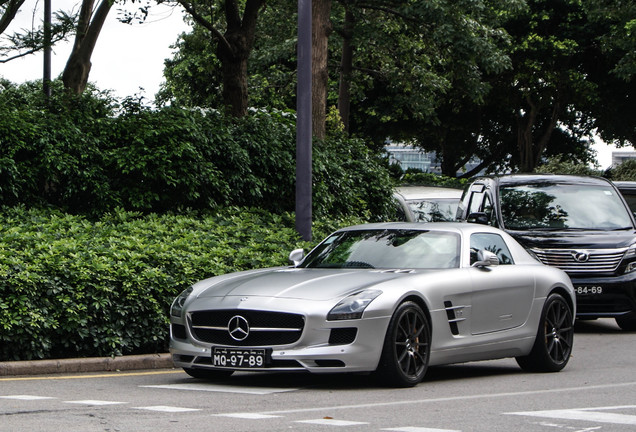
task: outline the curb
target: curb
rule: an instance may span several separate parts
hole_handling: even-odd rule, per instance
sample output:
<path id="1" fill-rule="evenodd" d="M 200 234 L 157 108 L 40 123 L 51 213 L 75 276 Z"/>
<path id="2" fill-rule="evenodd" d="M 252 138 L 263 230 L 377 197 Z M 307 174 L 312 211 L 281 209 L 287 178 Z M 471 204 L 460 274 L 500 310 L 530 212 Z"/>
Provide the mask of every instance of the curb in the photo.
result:
<path id="1" fill-rule="evenodd" d="M 148 369 L 173 368 L 172 356 L 168 353 L 160 354 L 138 355 L 111 357 L 40 360 L 22 361 L 0 362 L 0 376 L 37 375 L 64 373 L 97 372 Z"/>

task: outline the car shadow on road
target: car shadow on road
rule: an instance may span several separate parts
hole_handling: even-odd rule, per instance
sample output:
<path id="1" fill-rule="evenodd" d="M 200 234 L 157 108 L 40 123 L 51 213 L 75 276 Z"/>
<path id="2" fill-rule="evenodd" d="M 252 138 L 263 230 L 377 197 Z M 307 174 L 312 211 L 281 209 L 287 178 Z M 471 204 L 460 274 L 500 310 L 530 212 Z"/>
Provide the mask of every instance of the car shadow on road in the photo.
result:
<path id="1" fill-rule="evenodd" d="M 613 318 L 601 318 L 603 319 L 589 320 L 583 320 L 577 319 L 575 323 L 575 333 L 588 334 L 608 334 L 623 333 L 624 331 L 620 329 L 616 322 Z"/>
<path id="2" fill-rule="evenodd" d="M 176 380 L 177 384 L 188 384 L 195 383 L 236 387 L 237 391 L 243 388 L 252 388 L 290 390 L 302 388 L 310 388 L 316 390 L 323 390 L 340 391 L 364 389 L 369 390 L 380 390 L 389 388 L 380 384 L 373 374 L 315 374 L 300 372 L 290 373 L 261 372 L 257 373 L 236 373 L 229 378 L 214 382 L 189 377 Z M 512 359 L 498 361 L 478 362 L 430 367 L 424 379 L 423 384 L 427 382 L 447 381 L 517 374 L 522 373 L 520 369 Z"/>

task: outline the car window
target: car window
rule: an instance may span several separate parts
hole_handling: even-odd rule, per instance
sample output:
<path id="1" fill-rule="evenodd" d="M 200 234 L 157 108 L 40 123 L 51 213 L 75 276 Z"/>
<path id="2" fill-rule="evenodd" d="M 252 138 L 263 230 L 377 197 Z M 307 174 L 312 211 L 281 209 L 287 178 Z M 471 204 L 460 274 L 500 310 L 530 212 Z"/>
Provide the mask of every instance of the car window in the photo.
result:
<path id="1" fill-rule="evenodd" d="M 455 220 L 459 199 L 443 199 L 432 199 L 410 200 L 406 202 L 414 213 L 416 222 L 438 222 L 451 221 Z"/>
<path id="2" fill-rule="evenodd" d="M 469 214 L 482 211 L 482 207 L 483 199 L 485 194 L 485 190 L 481 192 L 472 192 L 471 199 L 470 197 L 469 209 L 468 214 Z"/>
<path id="3" fill-rule="evenodd" d="M 630 214 L 615 190 L 610 185 L 583 185 L 547 183 L 540 184 L 508 185 L 500 187 L 501 207 L 502 216 L 506 228 L 514 230 L 531 229 L 588 229 L 607 230 L 632 228 L 632 223 Z"/>
<path id="4" fill-rule="evenodd" d="M 328 238 L 313 250 L 302 263 L 300 267 L 313 268 L 424 268 L 430 269 L 455 268 L 459 266 L 459 234 L 444 231 L 404 230 L 356 230 L 336 233 Z"/>
<path id="5" fill-rule="evenodd" d="M 501 265 L 513 264 L 512 256 L 504 240 L 500 235 L 492 233 L 476 233 L 471 235 L 470 242 L 470 265 L 474 264 L 477 260 L 477 252 L 483 249 L 496 254 Z"/>

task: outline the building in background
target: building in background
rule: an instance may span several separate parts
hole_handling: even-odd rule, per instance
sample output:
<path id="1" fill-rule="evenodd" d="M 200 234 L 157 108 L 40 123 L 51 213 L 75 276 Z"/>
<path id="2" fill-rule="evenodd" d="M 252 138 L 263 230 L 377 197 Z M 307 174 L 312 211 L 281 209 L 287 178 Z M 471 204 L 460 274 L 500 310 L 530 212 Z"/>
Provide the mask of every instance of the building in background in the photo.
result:
<path id="1" fill-rule="evenodd" d="M 414 169 L 427 173 L 441 174 L 441 161 L 437 160 L 436 152 L 428 152 L 414 146 L 404 144 L 390 143 L 385 146 L 385 150 L 388 155 L 390 163 L 399 165 L 403 171 Z M 464 171 L 468 171 L 477 166 L 481 162 L 477 159 L 473 159 L 465 165 L 464 169 L 457 172 L 458 177 Z"/>
<path id="2" fill-rule="evenodd" d="M 636 151 L 613 151 L 612 154 L 612 161 L 610 165 L 615 166 L 619 165 L 627 160 L 629 160 L 636 159 Z"/>

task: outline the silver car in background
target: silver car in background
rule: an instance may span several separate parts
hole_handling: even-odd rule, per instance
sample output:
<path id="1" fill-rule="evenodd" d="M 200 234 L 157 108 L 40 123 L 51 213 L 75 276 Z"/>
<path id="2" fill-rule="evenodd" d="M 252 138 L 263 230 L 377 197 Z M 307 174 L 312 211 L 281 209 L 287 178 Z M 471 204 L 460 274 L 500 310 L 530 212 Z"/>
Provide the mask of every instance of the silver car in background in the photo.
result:
<path id="1" fill-rule="evenodd" d="M 397 204 L 397 220 L 409 222 L 449 222 L 455 220 L 456 213 L 463 191 L 455 188 L 434 186 L 401 186 L 395 188 L 393 196 Z"/>
<path id="2" fill-rule="evenodd" d="M 510 236 L 496 228 L 466 223 L 386 223 L 355 226 L 336 231 L 304 257 L 302 249 L 291 253 L 295 266 L 254 270 L 214 277 L 197 283 L 176 298 L 171 307 L 170 349 L 175 365 L 197 378 L 216 379 L 227 377 L 235 371 L 307 371 L 315 373 L 355 372 L 374 372 L 382 383 L 400 387 L 413 386 L 422 381 L 428 366 L 509 357 L 515 357 L 523 370 L 553 372 L 565 367 L 572 351 L 575 299 L 572 284 L 564 271 L 541 264 Z"/>

